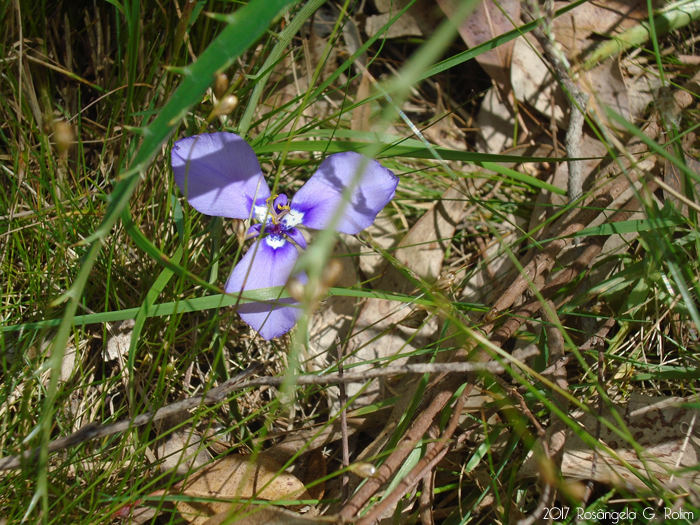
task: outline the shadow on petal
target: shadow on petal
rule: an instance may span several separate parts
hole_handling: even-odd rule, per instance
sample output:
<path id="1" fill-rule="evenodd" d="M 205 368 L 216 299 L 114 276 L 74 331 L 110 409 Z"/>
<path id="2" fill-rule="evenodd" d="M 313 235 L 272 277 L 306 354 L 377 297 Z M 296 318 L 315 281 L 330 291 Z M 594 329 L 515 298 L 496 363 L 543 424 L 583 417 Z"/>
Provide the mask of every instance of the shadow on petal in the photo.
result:
<path id="1" fill-rule="evenodd" d="M 359 170 L 363 170 L 359 183 L 353 191 L 349 202 L 335 229 L 341 233 L 352 234 L 358 233 L 371 225 L 380 211 L 393 199 L 399 178 L 377 161 L 355 152 L 344 152 L 331 155 L 322 162 L 317 171 L 297 193 L 292 200 L 291 209 L 303 215 L 302 224 L 307 227 L 320 230 L 326 228 L 341 204 L 343 191 L 349 186 Z"/>
<path id="2" fill-rule="evenodd" d="M 244 219 L 250 216 L 253 202 L 264 204 L 265 199 L 269 198 L 270 192 L 255 154 L 251 147 L 240 137 L 232 133 L 220 132 L 193 136 L 178 140 L 172 148 L 171 159 L 175 180 L 189 204 L 205 215 Z"/>

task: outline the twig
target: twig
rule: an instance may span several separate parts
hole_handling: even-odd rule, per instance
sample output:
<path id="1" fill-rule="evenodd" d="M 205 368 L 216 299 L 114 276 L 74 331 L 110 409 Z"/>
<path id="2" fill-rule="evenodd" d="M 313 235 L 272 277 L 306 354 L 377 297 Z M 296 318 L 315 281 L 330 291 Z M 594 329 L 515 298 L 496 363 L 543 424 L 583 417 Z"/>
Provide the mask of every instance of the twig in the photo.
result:
<path id="1" fill-rule="evenodd" d="M 449 421 L 442 435 L 432 448 L 427 451 L 425 455 L 401 481 L 395 489 L 381 501 L 365 516 L 357 521 L 357 525 L 371 525 L 378 521 L 387 509 L 391 508 L 425 476 L 431 471 L 444 455 L 442 451 L 447 452 L 446 446 L 456 430 L 467 397 L 469 388 L 465 388 L 457 400 Z M 435 416 L 435 420 L 441 416 L 439 412 Z"/>
<path id="2" fill-rule="evenodd" d="M 420 508 L 419 512 L 422 525 L 434 525 L 434 519 L 432 510 L 433 500 L 434 472 L 430 471 L 422 479 L 422 492 L 420 498 Z"/>
<path id="3" fill-rule="evenodd" d="M 134 427 L 140 426 L 204 405 L 214 404 L 222 401 L 233 391 L 259 386 L 281 386 L 286 379 L 282 377 L 265 377 L 244 381 L 248 377 L 254 374 L 260 365 L 254 364 L 244 371 L 211 390 L 207 394 L 186 399 L 164 407 L 156 411 L 139 415 L 130 420 L 125 420 L 103 426 L 94 421 L 68 436 L 51 441 L 48 448 L 50 453 L 74 446 L 87 441 L 126 431 Z M 308 375 L 295 376 L 295 383 L 302 385 L 323 385 L 362 382 L 378 377 L 405 374 L 486 372 L 498 374 L 505 372 L 499 363 L 440 363 L 438 364 L 418 364 L 395 366 L 351 374 Z M 8 456 L 0 459 L 0 471 L 20 468 L 22 460 L 34 457 L 38 454 L 39 448 L 16 456 Z"/>
<path id="4" fill-rule="evenodd" d="M 339 401 L 341 408 L 340 416 L 341 430 L 342 458 L 342 468 L 344 469 L 348 467 L 350 463 L 349 458 L 349 454 L 348 433 L 346 407 L 347 398 L 345 384 L 341 382 L 339 385 Z M 343 379 L 343 368 L 344 348 L 341 344 L 339 336 L 336 336 L 337 359 L 338 373 L 339 378 Z M 342 474 L 341 482 L 342 492 L 341 501 L 344 506 L 346 504 L 349 496 L 349 475 L 347 471 Z"/>
<path id="5" fill-rule="evenodd" d="M 465 378 L 458 375 L 446 378 L 441 377 L 432 385 L 431 394 L 396 448 L 379 468 L 377 477 L 370 479 L 359 489 L 339 514 L 340 519 L 351 520 L 384 483 L 396 472 L 430 426 L 435 415 L 440 412 L 451 397 L 452 393 L 465 382 Z M 599 189 L 592 197 L 586 200 L 585 208 L 580 209 L 560 219 L 552 228 L 556 235 L 573 235 L 591 223 L 599 214 L 599 210 L 608 208 L 615 199 L 634 182 L 634 177 L 630 178 L 622 171 L 631 165 L 630 159 L 623 157 L 602 171 L 601 176 L 617 175 L 611 184 Z M 571 241 L 565 237 L 553 240 L 539 256 L 523 261 L 523 269 L 482 320 L 481 331 L 487 335 L 493 331 L 495 317 L 511 306 L 540 272 L 552 270 L 556 257 Z M 590 258 L 586 261 L 582 259 L 580 266 L 572 271 L 562 271 L 542 292 L 545 298 L 550 298 L 592 262 L 602 247 L 602 243 L 594 238 L 584 254 Z M 491 336 L 491 344 L 501 347 L 526 319 L 532 317 L 539 307 L 539 301 L 531 301 L 526 307 L 532 306 L 532 314 L 520 310 L 505 323 L 511 325 Z M 477 350 L 476 341 L 472 340 L 459 353 L 464 356 L 470 355 L 472 362 L 487 362 L 490 358 L 485 350 Z M 680 90 L 674 93 L 679 110 L 692 104 L 692 96 L 682 97 Z M 700 91 L 700 74 L 691 80 L 684 88 L 694 93 Z M 656 138 L 661 128 L 652 122 L 644 132 L 649 138 Z M 472 374 L 466 378 L 465 396 L 470 394 L 476 377 Z M 636 153 L 644 151 L 640 146 Z"/>
<path id="6" fill-rule="evenodd" d="M 589 95 L 581 91 L 571 77 L 562 57 L 562 52 L 556 49 L 551 39 L 539 27 L 534 29 L 532 33 L 543 49 L 544 56 L 552 67 L 556 76 L 569 95 L 568 101 L 570 109 L 569 125 L 567 131 L 565 144 L 568 161 L 569 176 L 568 181 L 568 192 L 569 202 L 575 202 L 582 194 L 582 182 L 583 160 L 572 160 L 581 158 L 580 149 L 583 125 L 585 121 L 585 113 Z"/>
<path id="7" fill-rule="evenodd" d="M 435 363 L 400 365 L 394 365 L 383 368 L 372 369 L 363 372 L 336 374 L 314 375 L 300 375 L 294 377 L 294 383 L 298 385 L 328 385 L 346 383 L 357 383 L 380 377 L 408 374 L 440 373 L 445 374 L 476 372 L 484 372 L 496 374 L 501 374 L 505 371 L 500 364 L 496 363 L 456 362 L 458 363 Z M 285 377 L 260 377 L 240 384 L 235 389 L 243 389 L 258 386 L 280 386 L 285 381 Z"/>
<path id="8" fill-rule="evenodd" d="M 50 453 L 65 449 L 93 439 L 97 439 L 121 432 L 172 416 L 178 413 L 203 406 L 218 403 L 225 399 L 229 393 L 240 388 L 241 382 L 257 372 L 260 367 L 260 363 L 253 363 L 246 369 L 220 385 L 210 390 L 204 395 L 192 397 L 166 406 L 154 412 L 150 412 L 136 416 L 132 419 L 120 421 L 109 425 L 100 425 L 93 421 L 70 435 L 51 441 L 48 446 L 48 452 Z M 21 468 L 23 461 L 37 458 L 40 452 L 40 448 L 36 448 L 18 455 L 0 458 L 0 470 L 7 470 Z"/>
<path id="9" fill-rule="evenodd" d="M 531 525 L 535 523 L 543 514 L 547 505 L 547 501 L 550 499 L 551 487 L 548 483 L 543 488 L 542 496 L 539 501 L 537 506 L 530 516 L 518 521 L 516 525 Z"/>

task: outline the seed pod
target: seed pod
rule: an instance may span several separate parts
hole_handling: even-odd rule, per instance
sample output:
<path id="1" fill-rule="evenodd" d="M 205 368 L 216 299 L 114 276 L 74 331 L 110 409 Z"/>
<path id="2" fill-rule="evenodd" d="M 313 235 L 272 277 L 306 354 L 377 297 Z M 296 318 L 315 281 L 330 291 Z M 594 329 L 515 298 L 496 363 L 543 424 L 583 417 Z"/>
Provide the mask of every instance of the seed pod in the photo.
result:
<path id="1" fill-rule="evenodd" d="M 365 478 L 373 478 L 378 476 L 378 470 L 373 464 L 364 462 L 352 463 L 354 464 L 349 465 L 348 469 L 360 477 Z"/>

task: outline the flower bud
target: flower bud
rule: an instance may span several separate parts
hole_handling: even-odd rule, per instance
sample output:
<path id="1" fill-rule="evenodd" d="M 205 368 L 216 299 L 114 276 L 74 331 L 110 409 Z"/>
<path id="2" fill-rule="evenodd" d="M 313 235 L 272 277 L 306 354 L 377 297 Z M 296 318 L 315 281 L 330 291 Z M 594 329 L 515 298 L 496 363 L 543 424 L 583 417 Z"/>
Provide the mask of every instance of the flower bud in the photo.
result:
<path id="1" fill-rule="evenodd" d="M 60 155 L 65 154 L 75 139 L 75 136 L 71 125 L 64 121 L 56 121 L 53 123 L 54 139 L 58 151 Z"/>
<path id="2" fill-rule="evenodd" d="M 326 267 L 323 272 L 321 283 L 324 290 L 333 287 L 338 281 L 343 271 L 342 263 L 336 259 L 330 259 Z"/>
<path id="3" fill-rule="evenodd" d="M 217 99 L 222 99 L 229 87 L 229 80 L 226 74 L 221 73 L 216 76 L 213 88 L 214 93 Z"/>
<path id="4" fill-rule="evenodd" d="M 299 302 L 303 302 L 305 292 L 305 288 L 304 284 L 299 281 L 296 277 L 291 277 L 285 286 L 290 296 L 294 299 Z"/>
<path id="5" fill-rule="evenodd" d="M 217 116 L 221 116 L 230 114 L 238 105 L 238 98 L 234 95 L 229 95 L 221 100 L 216 106 L 212 112 L 213 117 Z"/>

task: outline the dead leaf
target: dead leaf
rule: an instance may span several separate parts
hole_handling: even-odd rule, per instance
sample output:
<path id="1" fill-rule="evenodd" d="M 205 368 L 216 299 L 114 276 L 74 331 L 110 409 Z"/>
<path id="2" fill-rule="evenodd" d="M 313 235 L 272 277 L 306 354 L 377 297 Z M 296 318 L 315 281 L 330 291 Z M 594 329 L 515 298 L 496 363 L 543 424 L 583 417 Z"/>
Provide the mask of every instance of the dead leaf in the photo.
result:
<path id="1" fill-rule="evenodd" d="M 129 319 L 112 324 L 104 352 L 104 359 L 109 361 L 116 360 L 127 354 L 130 346 L 131 338 L 131 334 L 135 323 L 135 319 Z"/>
<path id="2" fill-rule="evenodd" d="M 477 122 L 479 133 L 477 137 L 477 146 L 480 151 L 493 154 L 499 154 L 512 145 L 514 140 L 515 118 L 509 104 L 503 101 L 501 93 L 498 89 L 492 88 L 486 93 L 478 113 Z"/>
<path id="3" fill-rule="evenodd" d="M 498 4 L 490 0 L 486 0 L 479 3 L 472 14 L 460 24 L 459 32 L 466 44 L 471 48 L 475 47 L 513 29 L 520 23 L 520 0 L 499 0 Z M 510 86 L 510 66 L 514 42 L 512 41 L 501 45 L 476 57 L 476 59 L 490 77 L 497 83 L 505 87 Z M 459 0 L 437 0 L 440 6 L 449 18 L 457 8 Z"/>
<path id="4" fill-rule="evenodd" d="M 411 36 L 423 36 L 423 34 L 414 18 L 406 13 L 393 24 L 389 28 L 383 36 L 388 39 Z M 372 15 L 367 18 L 365 26 L 365 31 L 370 38 L 377 33 L 391 20 L 392 16 L 388 13 Z"/>
<path id="5" fill-rule="evenodd" d="M 336 356 L 328 356 L 328 350 L 334 347 L 336 338 L 345 339 L 358 308 L 358 300 L 352 297 L 334 296 L 328 299 L 310 321 L 310 347 L 314 354 L 310 372 L 324 369 L 336 362 Z M 358 285 L 362 280 L 361 276 L 369 280 L 379 276 L 383 270 L 385 261 L 380 255 L 361 244 L 355 236 L 341 234 L 340 239 L 335 247 L 332 255 L 334 259 L 342 264 L 341 276 L 336 286 L 348 288 Z M 399 242 L 399 234 L 393 220 L 384 214 L 380 214 L 371 226 L 366 230 L 378 244 L 387 250 L 392 250 Z"/>
<path id="6" fill-rule="evenodd" d="M 561 468 L 563 477 L 582 480 L 589 479 L 612 485 L 629 485 L 642 489 L 649 489 L 646 484 L 619 460 L 626 462 L 643 476 L 658 480 L 666 488 L 678 485 L 685 487 L 700 482 L 700 473 L 693 469 L 700 459 L 700 420 L 697 409 L 683 407 L 682 404 L 694 401 L 681 398 L 661 396 L 657 397 L 632 394 L 627 404 L 616 408 L 640 450 L 639 455 L 632 445 L 605 425 L 601 423 L 600 440 L 612 453 L 600 448 L 594 474 L 592 469 L 594 453 L 584 441 L 568 429 Z M 540 440 L 529 456 L 518 474 L 519 478 L 536 476 L 538 470 L 538 457 L 543 449 Z M 596 432 L 597 420 L 594 414 L 598 411 L 593 407 L 591 413 L 573 415 L 588 433 L 594 436 Z M 605 408 L 602 416 L 615 428 L 620 428 L 610 409 Z"/>
<path id="7" fill-rule="evenodd" d="M 369 103 L 366 103 L 354 109 L 352 113 L 351 126 L 351 130 L 370 131 L 370 125 L 371 107 Z M 362 78 L 356 96 L 356 102 L 360 102 L 368 98 L 370 93 L 370 80 L 368 75 L 363 73 Z"/>
<path id="8" fill-rule="evenodd" d="M 647 0 L 595 0 L 581 4 L 571 11 L 555 19 L 553 23 L 553 30 L 556 40 L 567 52 L 567 56 L 572 60 L 582 56 L 591 51 L 601 40 L 600 36 L 607 38 L 616 36 L 648 19 Z M 555 10 L 568 5 L 568 2 L 555 2 Z"/>
<path id="9" fill-rule="evenodd" d="M 507 275 L 513 269 L 514 265 L 505 247 L 520 235 L 516 232 L 525 228 L 527 222 L 521 217 L 509 214 L 498 226 L 499 235 L 497 240 L 485 231 L 483 237 L 486 249 L 475 261 L 479 266 L 464 286 L 460 294 L 460 299 L 465 302 L 482 303 L 489 303 L 494 295 L 498 293 L 502 285 L 508 282 Z M 550 157 L 553 153 L 553 146 L 546 144 L 537 145 L 523 145 L 507 150 L 504 154 L 522 156 Z M 504 163 L 503 166 L 520 171 L 524 171 L 524 165 L 513 163 Z M 466 268 L 457 273 L 456 281 L 461 283 L 465 278 L 465 273 L 472 270 Z M 481 315 L 473 311 L 474 319 Z"/>
<path id="10" fill-rule="evenodd" d="M 382 36 L 388 39 L 412 36 L 427 36 L 431 35 L 441 18 L 432 0 L 418 0 L 393 24 L 389 28 Z M 371 37 L 381 30 L 383 26 L 408 4 L 410 0 L 375 0 L 375 6 L 380 14 L 368 16 L 365 25 L 365 33 Z"/>
<path id="11" fill-rule="evenodd" d="M 458 151 L 466 151 L 467 147 L 463 133 L 456 124 L 452 111 L 447 111 L 443 100 L 442 91 L 439 84 L 436 84 L 437 94 L 437 100 L 435 112 L 436 121 L 425 129 L 423 133 L 426 138 L 439 146 Z"/>
<path id="12" fill-rule="evenodd" d="M 519 37 L 515 42 L 512 58 L 511 81 L 513 92 L 517 100 L 526 102 L 544 115 L 551 116 L 553 112 L 558 125 L 564 126 L 566 122 L 564 109 L 568 107 L 567 100 L 563 92 L 558 86 L 547 66 L 536 50 L 536 46 L 524 37 Z"/>
<path id="13" fill-rule="evenodd" d="M 393 301 L 373 299 L 365 303 L 356 321 L 354 331 L 348 346 L 348 364 L 374 361 L 396 356 L 399 352 L 406 353 L 425 346 L 431 340 L 437 328 L 437 319 L 433 318 L 417 330 L 397 325 L 408 314 L 407 310 L 397 310 L 397 304 Z M 448 189 L 432 208 L 426 212 L 401 241 L 394 254 L 396 259 L 429 283 L 435 282 L 440 274 L 447 247 L 463 214 L 466 202 L 466 185 L 461 181 Z M 409 294 L 415 286 L 401 272 L 389 264 L 384 274 L 374 287 L 378 290 Z M 355 402 L 356 407 L 372 402 L 379 394 L 379 388 L 368 387 Z M 347 387 L 349 397 L 354 396 L 363 385 L 351 384 Z M 362 364 L 352 369 L 357 372 L 377 366 L 373 364 Z M 397 359 L 396 364 L 403 361 Z"/>
<path id="14" fill-rule="evenodd" d="M 227 511 L 232 503 L 228 500 L 252 498 L 272 500 L 311 499 L 304 486 L 295 476 L 285 472 L 280 473 L 281 467 L 275 460 L 261 454 L 253 461 L 250 455 L 231 455 L 222 458 L 201 470 L 189 478 L 184 485 L 177 484 L 182 494 L 194 498 L 217 498 L 218 501 L 201 502 L 187 501 L 178 501 L 177 506 L 179 512 L 187 520 L 196 525 L 203 525 L 211 517 Z"/>
<path id="15" fill-rule="evenodd" d="M 685 190 L 687 181 L 686 177 L 675 164 L 666 159 L 664 166 L 664 182 L 679 194 L 686 196 Z M 686 217 L 688 217 L 688 205 L 682 202 L 668 191 L 664 189 L 664 196 L 665 200 L 669 201 Z M 700 162 L 689 154 L 684 153 L 685 162 L 686 166 L 696 174 L 700 175 Z M 693 181 L 694 192 L 696 200 L 700 197 L 700 183 Z M 690 140 L 684 141 L 684 149 L 688 149 L 694 140 L 694 133 Z"/>
<path id="16" fill-rule="evenodd" d="M 305 485 L 308 485 L 326 476 L 327 474 L 327 469 L 325 457 L 322 448 L 318 448 L 310 452 L 309 452 L 306 465 L 305 474 L 303 478 Z M 316 484 L 308 489 L 311 499 L 321 500 L 325 492 L 325 481 Z"/>
<path id="17" fill-rule="evenodd" d="M 72 344 L 67 346 L 65 351 L 61 365 L 61 371 L 59 381 L 61 382 L 65 382 L 69 380 L 75 368 L 77 353 L 76 346 Z"/>
<path id="18" fill-rule="evenodd" d="M 202 437 L 192 429 L 188 431 L 178 431 L 174 432 L 156 448 L 156 455 L 158 459 L 163 461 L 160 464 L 160 469 L 164 472 L 174 470 L 180 475 L 184 475 L 197 469 L 208 463 L 211 459 L 211 455 L 201 443 Z"/>

